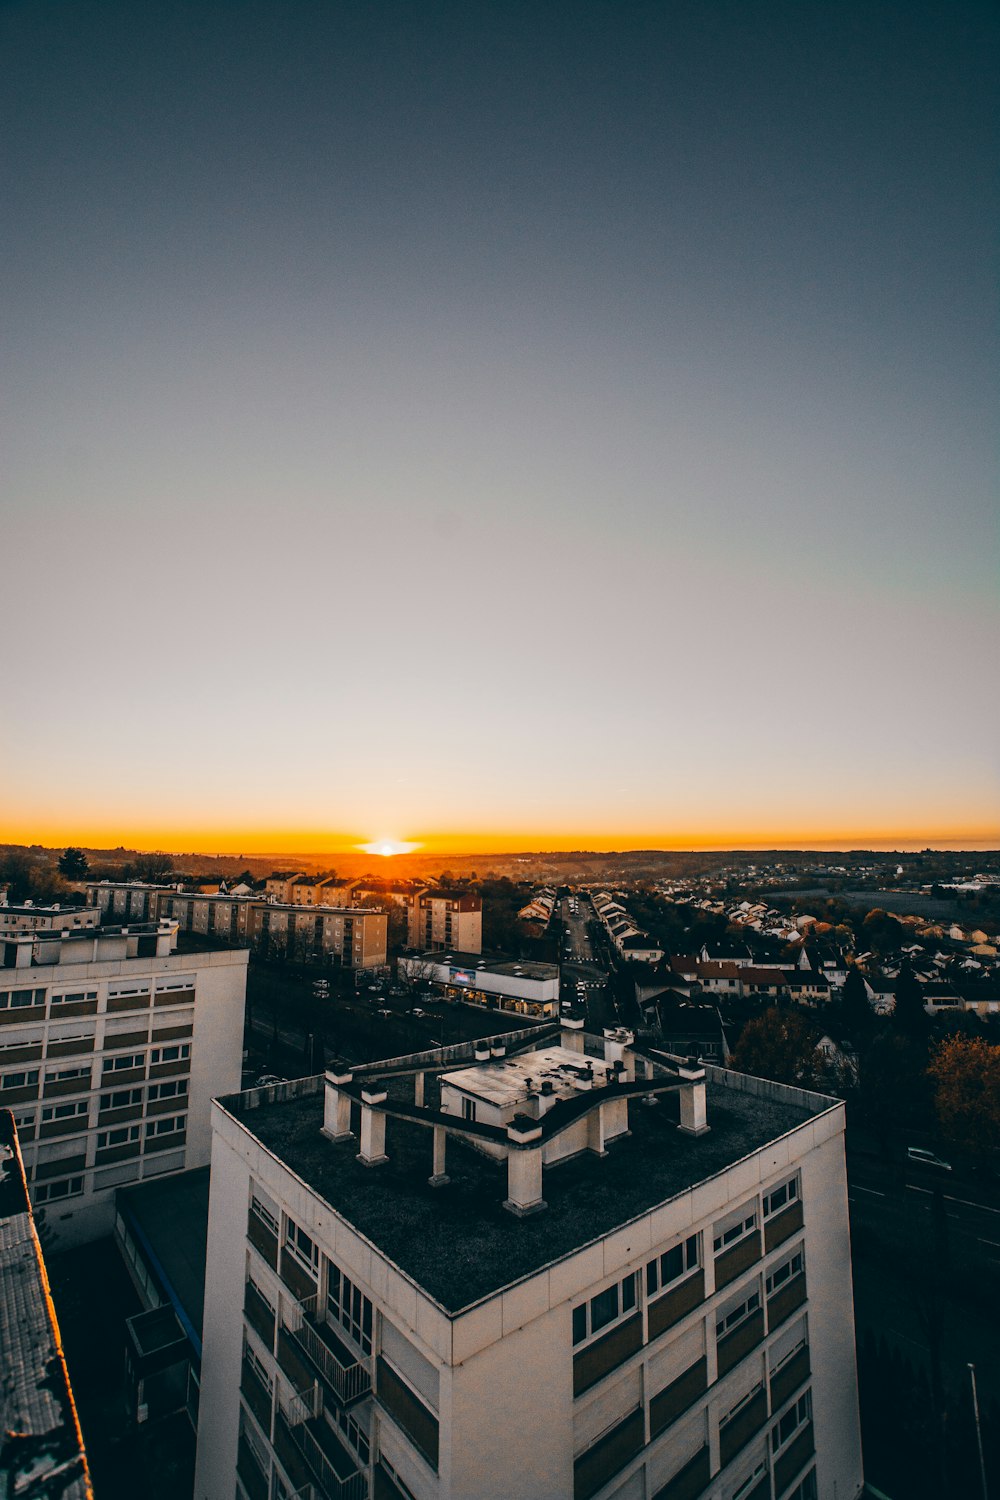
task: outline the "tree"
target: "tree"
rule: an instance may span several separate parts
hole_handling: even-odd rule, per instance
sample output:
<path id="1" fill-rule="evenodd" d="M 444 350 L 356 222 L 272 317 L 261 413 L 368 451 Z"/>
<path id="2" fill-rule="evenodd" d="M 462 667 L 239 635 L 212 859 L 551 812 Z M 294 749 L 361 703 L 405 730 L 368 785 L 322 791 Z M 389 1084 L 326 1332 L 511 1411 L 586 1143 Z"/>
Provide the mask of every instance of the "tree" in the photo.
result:
<path id="1" fill-rule="evenodd" d="M 1000 1137 L 1000 1046 L 993 1045 L 980 1038 L 953 1036 L 939 1044 L 927 1071 L 935 1086 L 934 1101 L 935 1110 L 942 1132 L 951 1143 L 980 1156 L 992 1154 Z"/>
<path id="2" fill-rule="evenodd" d="M 89 861 L 81 849 L 73 847 L 68 847 L 58 860 L 58 869 L 61 875 L 70 880 L 81 880 L 85 878 L 89 869 Z"/>
<path id="3" fill-rule="evenodd" d="M 155 882 L 172 871 L 174 867 L 173 860 L 170 855 L 160 852 L 138 854 L 133 863 L 134 874 L 138 879 L 148 882 Z"/>
<path id="4" fill-rule="evenodd" d="M 894 995 L 893 1024 L 899 1031 L 918 1039 L 926 1034 L 929 1019 L 924 1008 L 923 992 L 908 962 L 901 966 L 897 979 Z"/>
<path id="5" fill-rule="evenodd" d="M 861 944 L 881 954 L 898 952 L 905 938 L 905 930 L 900 922 L 884 910 L 879 908 L 873 908 L 864 918 L 861 931 Z"/>
<path id="6" fill-rule="evenodd" d="M 848 973 L 841 996 L 841 1002 L 843 1023 L 851 1038 L 857 1044 L 866 1039 L 873 1029 L 874 1017 L 869 1000 L 864 979 L 859 970 L 852 968 Z"/>
<path id="7" fill-rule="evenodd" d="M 802 1016 L 793 1011 L 771 1008 L 763 1015 L 749 1021 L 745 1027 L 733 1055 L 731 1065 L 736 1070 L 778 1082 L 805 1087 L 812 1086 L 817 1064 L 816 1052 L 817 1032 Z"/>

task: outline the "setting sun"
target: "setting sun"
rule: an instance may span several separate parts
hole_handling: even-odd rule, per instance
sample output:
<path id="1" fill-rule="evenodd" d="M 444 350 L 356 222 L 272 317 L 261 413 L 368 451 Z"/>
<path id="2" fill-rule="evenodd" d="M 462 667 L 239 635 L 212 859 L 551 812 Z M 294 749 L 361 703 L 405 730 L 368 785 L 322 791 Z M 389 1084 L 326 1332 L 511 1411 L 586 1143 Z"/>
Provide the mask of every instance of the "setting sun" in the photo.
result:
<path id="1" fill-rule="evenodd" d="M 370 843 L 362 844 L 358 846 L 364 853 L 386 857 L 411 853 L 420 847 L 419 843 L 411 842 L 405 842 L 389 839 L 382 839 Z"/>

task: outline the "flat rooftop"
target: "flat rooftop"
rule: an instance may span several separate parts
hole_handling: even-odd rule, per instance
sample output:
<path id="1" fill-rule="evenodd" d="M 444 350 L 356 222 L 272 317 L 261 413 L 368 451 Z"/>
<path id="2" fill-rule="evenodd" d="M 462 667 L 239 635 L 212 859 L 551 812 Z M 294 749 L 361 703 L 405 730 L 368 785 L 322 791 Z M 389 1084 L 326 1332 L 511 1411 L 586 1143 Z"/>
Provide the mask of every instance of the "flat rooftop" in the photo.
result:
<path id="1" fill-rule="evenodd" d="M 556 964 L 527 960 L 514 959 L 502 954 L 488 955 L 451 950 L 446 952 L 432 951 L 406 957 L 417 962 L 510 976 L 519 976 L 542 980 L 558 978 L 560 968 Z"/>
<path id="2" fill-rule="evenodd" d="M 118 1192 L 117 1205 L 140 1233 L 144 1253 L 149 1258 L 175 1310 L 193 1329 L 200 1345 L 202 1331 L 207 1240 L 210 1168 L 204 1167 L 160 1178 Z"/>
<path id="3" fill-rule="evenodd" d="M 456 1312 L 567 1255 L 720 1172 L 835 1104 L 815 1096 L 815 1105 L 763 1097 L 730 1083 L 707 1083 L 709 1133 L 694 1138 L 680 1133 L 678 1095 L 662 1095 L 654 1108 L 635 1101 L 629 1105 L 631 1135 L 610 1142 L 607 1160 L 585 1153 L 545 1168 L 545 1212 L 517 1219 L 503 1208 L 507 1168 L 451 1135 L 447 1143 L 448 1186 L 431 1189 L 431 1131 L 424 1126 L 392 1115 L 386 1122 L 386 1163 L 372 1170 L 357 1162 L 358 1139 L 336 1144 L 323 1136 L 324 1078 L 297 1082 L 298 1097 L 267 1098 L 281 1090 L 252 1091 L 220 1100 L 223 1107 L 323 1200 L 450 1312 Z M 380 1080 L 392 1099 L 413 1101 L 412 1078 Z M 426 1103 L 436 1110 L 438 1103 L 436 1074 L 426 1074 Z M 578 1063 L 600 1060 L 577 1054 Z M 375 1070 L 360 1082 L 375 1083 Z"/>
<path id="4" fill-rule="evenodd" d="M 81 1435 L 43 1262 L 35 1235 L 12 1113 L 0 1109 L 0 1387 L 0 1496 L 17 1496 L 19 1500 L 93 1500 Z"/>

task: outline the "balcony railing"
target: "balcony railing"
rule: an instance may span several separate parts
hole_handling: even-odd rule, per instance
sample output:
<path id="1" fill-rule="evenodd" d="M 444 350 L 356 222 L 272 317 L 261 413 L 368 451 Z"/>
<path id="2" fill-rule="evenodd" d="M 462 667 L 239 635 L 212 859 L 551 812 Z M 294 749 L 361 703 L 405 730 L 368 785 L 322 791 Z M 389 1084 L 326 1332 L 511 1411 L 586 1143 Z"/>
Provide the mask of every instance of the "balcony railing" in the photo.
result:
<path id="1" fill-rule="evenodd" d="M 315 1478 L 317 1500 L 367 1500 L 367 1476 L 336 1437 L 322 1415 L 322 1394 L 317 1384 L 311 1391 L 295 1397 L 279 1398 L 279 1406 L 291 1440 Z M 332 1454 L 338 1455 L 339 1467 L 330 1460 Z"/>
<path id="2" fill-rule="evenodd" d="M 370 1392 L 372 1381 L 370 1366 L 364 1358 L 354 1353 L 320 1314 L 320 1298 L 314 1295 L 298 1303 L 291 1309 L 287 1321 L 289 1330 L 321 1377 L 342 1405 L 351 1404 Z"/>

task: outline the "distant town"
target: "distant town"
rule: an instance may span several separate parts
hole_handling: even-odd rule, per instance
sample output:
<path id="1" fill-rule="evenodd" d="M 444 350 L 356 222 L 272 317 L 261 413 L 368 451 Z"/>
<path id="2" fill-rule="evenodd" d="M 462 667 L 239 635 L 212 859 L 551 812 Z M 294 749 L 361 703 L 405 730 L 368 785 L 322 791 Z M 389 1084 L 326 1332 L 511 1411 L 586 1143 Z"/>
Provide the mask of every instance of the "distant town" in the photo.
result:
<path id="1" fill-rule="evenodd" d="M 0 1325 L 25 1438 L 0 1460 L 10 1494 L 130 1495 L 140 1465 L 151 1495 L 221 1500 L 509 1495 L 807 1500 L 843 1495 L 976 1495 L 1000 1460 L 1000 1360 L 991 1328 L 1000 1291 L 1000 853 L 994 851 L 539 854 L 323 864 L 8 845 L 0 851 L 0 1223 Z M 53 1397 L 48 1373 L 65 1355 L 66 1393 Z"/>

